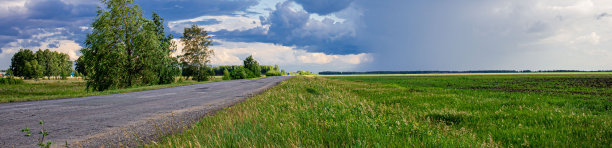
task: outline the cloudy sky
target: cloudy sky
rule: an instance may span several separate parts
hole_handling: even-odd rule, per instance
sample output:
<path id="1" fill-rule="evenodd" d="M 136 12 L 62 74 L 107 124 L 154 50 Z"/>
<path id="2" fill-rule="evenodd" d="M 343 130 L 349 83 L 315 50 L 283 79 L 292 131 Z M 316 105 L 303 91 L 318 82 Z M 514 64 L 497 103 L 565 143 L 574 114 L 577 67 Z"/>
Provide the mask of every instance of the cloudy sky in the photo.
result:
<path id="1" fill-rule="evenodd" d="M 251 54 L 262 64 L 277 64 L 290 71 L 302 69 L 316 71 L 429 70 L 484 70 L 488 69 L 531 70 L 571 69 L 580 70 L 612 70 L 612 1 L 606 0 L 448 0 L 415 1 L 405 0 L 135 0 L 148 17 L 153 12 L 157 12 L 166 20 L 168 32 L 180 38 L 183 28 L 193 24 L 199 24 L 214 35 L 216 56 L 212 59 L 213 65 L 238 65 L 247 56 Z M 0 5 L 0 69 L 8 68 L 13 54 L 21 48 L 38 49 L 49 49 L 67 53 L 74 59 L 81 55 L 78 50 L 82 47 L 86 34 L 91 31 L 90 24 L 100 3 L 96 0 L 1 0 Z"/>

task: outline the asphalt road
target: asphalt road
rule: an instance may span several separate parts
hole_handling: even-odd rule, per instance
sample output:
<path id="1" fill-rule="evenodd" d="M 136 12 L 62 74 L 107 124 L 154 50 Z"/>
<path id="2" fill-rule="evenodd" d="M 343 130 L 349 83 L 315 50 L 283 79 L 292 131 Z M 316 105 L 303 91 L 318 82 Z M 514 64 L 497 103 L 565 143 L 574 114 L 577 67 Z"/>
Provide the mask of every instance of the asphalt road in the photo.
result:
<path id="1" fill-rule="evenodd" d="M 63 147 L 67 141 L 71 146 L 96 147 L 103 145 L 110 147 L 116 147 L 120 145 L 134 145 L 140 142 L 148 142 L 157 140 L 158 136 L 179 131 L 183 127 L 188 126 L 195 121 L 206 115 L 239 102 L 252 95 L 262 92 L 267 89 L 291 77 L 269 77 L 260 79 L 246 80 L 223 81 L 137 92 L 98 96 L 52 100 L 0 104 L 0 147 L 35 147 L 39 137 L 38 132 L 41 127 L 38 123 L 43 119 L 45 123 L 44 127 L 50 135 L 44 140 L 52 141 L 54 147 Z M 32 137 L 25 137 L 20 129 L 28 127 L 32 130 Z"/>

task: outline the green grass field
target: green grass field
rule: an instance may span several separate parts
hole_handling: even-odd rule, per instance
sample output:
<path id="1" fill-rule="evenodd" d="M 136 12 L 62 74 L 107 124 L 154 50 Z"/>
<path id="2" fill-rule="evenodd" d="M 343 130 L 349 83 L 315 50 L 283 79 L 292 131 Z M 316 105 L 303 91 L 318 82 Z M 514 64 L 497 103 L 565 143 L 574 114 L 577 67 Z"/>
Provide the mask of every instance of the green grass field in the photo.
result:
<path id="1" fill-rule="evenodd" d="M 244 102 L 220 111 L 215 115 L 204 118 L 182 133 L 170 136 L 144 147 L 342 147 L 346 146 L 387 147 L 556 147 L 612 147 L 612 74 L 599 74 L 593 75 L 583 74 L 581 75 L 468 75 L 446 76 L 356 76 L 326 77 L 295 77 L 267 91 Z"/>
<path id="2" fill-rule="evenodd" d="M 15 102 L 30 101 L 43 100 L 56 99 L 78 97 L 113 94 L 131 92 L 148 90 L 195 84 L 200 83 L 206 83 L 204 82 L 198 82 L 190 80 L 163 85 L 143 86 L 138 86 L 130 88 L 111 90 L 99 92 L 93 91 L 85 91 L 86 82 L 80 79 L 71 78 L 67 80 L 25 80 L 26 83 L 14 85 L 0 85 L 0 103 Z M 215 77 L 214 81 L 220 80 L 220 77 Z"/>

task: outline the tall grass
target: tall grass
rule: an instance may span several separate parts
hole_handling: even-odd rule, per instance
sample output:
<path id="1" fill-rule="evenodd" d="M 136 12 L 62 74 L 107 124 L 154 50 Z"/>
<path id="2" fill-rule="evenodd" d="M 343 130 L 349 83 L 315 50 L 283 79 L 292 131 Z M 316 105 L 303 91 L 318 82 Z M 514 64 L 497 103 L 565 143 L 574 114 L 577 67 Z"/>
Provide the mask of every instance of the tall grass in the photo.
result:
<path id="1" fill-rule="evenodd" d="M 265 92 L 246 101 L 221 111 L 213 116 L 206 117 L 184 132 L 164 138 L 144 147 L 342 147 L 346 146 L 369 147 L 533 147 L 610 147 L 612 140 L 612 104 L 608 96 L 602 96 L 599 88 L 585 88 L 581 86 L 544 89 L 550 91 L 571 92 L 554 95 L 546 91 L 508 91 L 493 89 L 479 89 L 478 85 L 508 85 L 496 81 L 519 79 L 525 83 L 525 88 L 531 88 L 532 82 L 519 76 L 483 77 L 479 76 L 453 77 L 336 77 L 332 79 L 317 77 L 296 77 L 286 81 Z M 576 94 L 570 93 L 576 91 L 593 91 L 598 93 Z M 545 87 L 551 84 L 544 83 L 534 87 Z M 576 99 L 581 97 L 591 97 L 588 99 Z"/>

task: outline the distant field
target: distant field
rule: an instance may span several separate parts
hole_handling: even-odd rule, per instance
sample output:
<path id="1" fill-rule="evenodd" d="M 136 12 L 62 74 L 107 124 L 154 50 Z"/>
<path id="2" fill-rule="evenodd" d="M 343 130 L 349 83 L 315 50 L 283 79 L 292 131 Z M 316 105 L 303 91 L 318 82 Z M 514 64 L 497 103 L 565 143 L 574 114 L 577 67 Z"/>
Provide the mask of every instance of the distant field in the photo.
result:
<path id="1" fill-rule="evenodd" d="M 548 74 L 528 75 L 511 75 L 407 76 L 370 76 L 296 77 L 242 103 L 219 112 L 214 116 L 206 117 L 185 132 L 165 138 L 161 141 L 145 147 L 195 147 L 199 146 L 218 147 L 341 147 L 349 146 L 384 147 L 577 147 L 612 147 L 612 75 L 608 74 L 552 75 Z"/>
<path id="2" fill-rule="evenodd" d="M 82 79 L 70 78 L 67 80 L 25 80 L 25 84 L 9 85 L 0 85 L 0 103 L 28 101 L 43 100 L 67 98 L 78 97 L 113 94 L 131 92 L 149 90 L 156 89 L 200 83 L 202 83 L 190 80 L 182 82 L 163 85 L 143 86 L 123 89 L 111 90 L 100 92 L 86 91 L 85 88 L 86 87 L 85 83 Z M 215 77 L 215 81 L 220 80 L 220 77 Z"/>
<path id="3" fill-rule="evenodd" d="M 338 77 L 338 76 L 342 77 L 351 76 L 353 77 L 358 76 L 477 76 L 475 75 L 482 76 L 504 75 L 603 75 L 608 74 L 612 75 L 612 72 L 533 72 L 529 73 L 444 73 L 422 74 L 365 74 L 343 75 L 319 75 L 317 76 L 328 77 Z"/>

